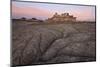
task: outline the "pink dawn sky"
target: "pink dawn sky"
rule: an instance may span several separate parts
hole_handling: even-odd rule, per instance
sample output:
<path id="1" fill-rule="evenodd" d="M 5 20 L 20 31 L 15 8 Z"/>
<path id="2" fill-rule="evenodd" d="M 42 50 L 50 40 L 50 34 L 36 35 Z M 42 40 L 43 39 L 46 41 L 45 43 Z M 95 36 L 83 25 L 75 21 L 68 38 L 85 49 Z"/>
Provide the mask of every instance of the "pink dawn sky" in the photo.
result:
<path id="1" fill-rule="evenodd" d="M 22 18 L 20 17 L 33 18 L 34 17 L 40 19 L 46 19 L 52 17 L 55 12 L 59 12 L 57 13 L 59 14 L 67 12 L 71 14 L 69 15 L 73 15 L 78 18 L 77 19 L 77 20 L 84 21 L 95 21 L 95 6 L 85 6 L 75 5 L 71 5 L 57 4 L 52 4 L 42 3 L 28 2 L 19 2 L 13 1 L 12 4 L 12 18 Z"/>

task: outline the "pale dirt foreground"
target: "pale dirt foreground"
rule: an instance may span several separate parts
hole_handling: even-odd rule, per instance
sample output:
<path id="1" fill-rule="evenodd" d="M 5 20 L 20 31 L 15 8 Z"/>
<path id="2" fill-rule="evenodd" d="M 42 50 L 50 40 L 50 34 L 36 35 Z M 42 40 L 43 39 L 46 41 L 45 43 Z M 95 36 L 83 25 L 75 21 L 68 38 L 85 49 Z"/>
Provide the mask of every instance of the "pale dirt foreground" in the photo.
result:
<path id="1" fill-rule="evenodd" d="M 26 23 L 22 21 L 13 21 L 12 24 L 12 64 L 15 65 L 27 65 L 42 64 L 55 63 L 72 62 L 80 62 L 91 61 L 95 61 L 96 59 L 96 44 L 95 23 L 71 23 L 53 24 L 36 24 Z"/>

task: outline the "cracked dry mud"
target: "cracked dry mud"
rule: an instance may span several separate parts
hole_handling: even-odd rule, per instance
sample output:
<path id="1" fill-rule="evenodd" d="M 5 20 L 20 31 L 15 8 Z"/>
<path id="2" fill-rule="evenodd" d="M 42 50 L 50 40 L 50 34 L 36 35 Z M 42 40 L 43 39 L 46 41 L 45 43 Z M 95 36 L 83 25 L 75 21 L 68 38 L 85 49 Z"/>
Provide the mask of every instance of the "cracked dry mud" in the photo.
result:
<path id="1" fill-rule="evenodd" d="M 27 65 L 32 64 L 30 65 L 37 64 L 55 63 L 72 62 L 76 62 L 95 61 L 96 59 L 96 45 L 95 40 L 96 42 L 95 35 L 95 23 L 76 23 L 56 24 L 43 24 L 38 25 L 21 23 L 16 23 L 14 20 L 12 30 L 12 64 L 15 65 Z"/>

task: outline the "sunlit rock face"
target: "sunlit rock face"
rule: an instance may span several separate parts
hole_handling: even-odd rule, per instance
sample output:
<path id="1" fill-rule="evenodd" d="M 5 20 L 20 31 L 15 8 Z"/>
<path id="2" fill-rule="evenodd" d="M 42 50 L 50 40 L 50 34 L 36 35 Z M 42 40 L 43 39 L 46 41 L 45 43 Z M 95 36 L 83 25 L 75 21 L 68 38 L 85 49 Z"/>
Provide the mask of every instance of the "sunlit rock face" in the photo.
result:
<path id="1" fill-rule="evenodd" d="M 21 20 L 19 25 L 18 21 L 13 21 L 14 26 L 11 28 L 13 28 L 12 31 L 12 64 L 14 65 L 18 65 L 39 64 L 57 63 L 70 62 L 80 62 L 91 61 L 95 61 L 96 59 L 96 46 L 95 27 L 95 23 L 82 23 L 70 24 L 72 23 L 64 24 L 33 24 L 29 24 L 21 23 L 22 22 Z"/>
<path id="2" fill-rule="evenodd" d="M 47 19 L 48 22 L 67 22 L 65 21 L 69 22 L 67 21 L 75 22 L 76 21 L 76 17 L 72 16 L 74 15 L 69 15 L 69 13 L 65 13 L 59 14 L 56 12 L 52 17 Z"/>

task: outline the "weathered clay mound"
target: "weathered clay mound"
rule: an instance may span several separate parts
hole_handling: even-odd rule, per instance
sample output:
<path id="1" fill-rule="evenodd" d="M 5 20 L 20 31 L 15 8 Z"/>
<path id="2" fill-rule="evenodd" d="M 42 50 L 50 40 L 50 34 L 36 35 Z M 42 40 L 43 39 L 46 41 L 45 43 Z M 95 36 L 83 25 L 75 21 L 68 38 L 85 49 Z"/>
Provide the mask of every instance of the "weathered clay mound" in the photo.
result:
<path id="1" fill-rule="evenodd" d="M 95 41 L 95 32 L 88 31 L 84 30 L 86 31 L 79 30 L 79 28 L 72 25 L 71 24 L 67 25 L 60 24 L 58 25 L 49 25 L 41 26 L 43 25 L 31 26 L 33 25 L 22 26 L 17 29 L 13 29 L 12 52 L 12 61 L 13 65 L 19 65 L 36 64 L 53 63 L 65 62 L 69 62 L 86 61 L 95 61 L 96 53 L 95 55 L 96 50 Z"/>

